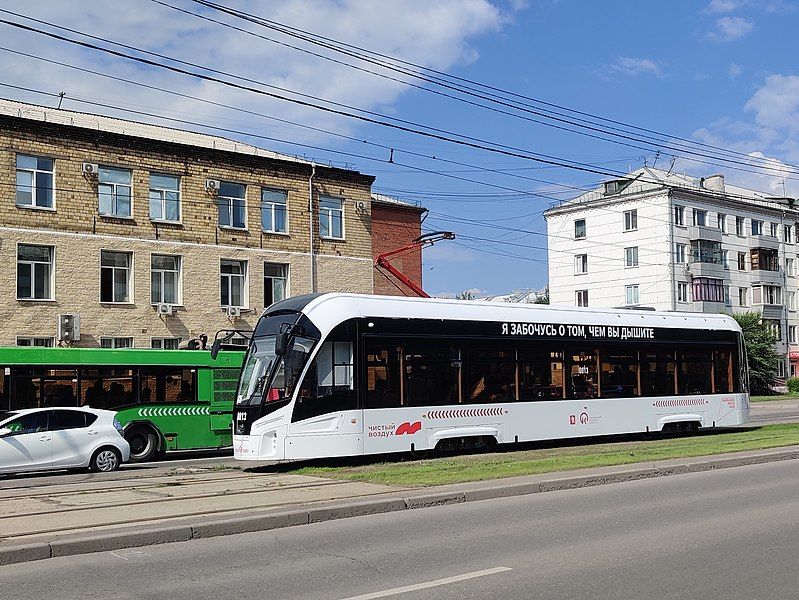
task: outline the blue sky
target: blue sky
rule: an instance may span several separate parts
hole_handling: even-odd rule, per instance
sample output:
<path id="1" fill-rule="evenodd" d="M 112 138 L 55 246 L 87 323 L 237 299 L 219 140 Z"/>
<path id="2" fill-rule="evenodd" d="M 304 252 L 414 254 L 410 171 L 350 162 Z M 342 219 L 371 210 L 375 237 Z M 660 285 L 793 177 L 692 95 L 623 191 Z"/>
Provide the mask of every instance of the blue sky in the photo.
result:
<path id="1" fill-rule="evenodd" d="M 288 24 L 528 96 L 667 133 L 773 159 L 773 166 L 799 165 L 799 77 L 794 40 L 799 20 L 799 6 L 786 0 L 731 0 L 661 2 L 548 0 L 513 1 L 464 0 L 373 2 L 369 0 L 288 0 L 284 2 L 231 2 L 232 6 Z M 434 295 L 470 289 L 487 295 L 546 284 L 545 224 L 540 213 L 553 202 L 577 195 L 574 188 L 598 183 L 600 176 L 475 150 L 354 121 L 109 57 L 3 26 L 3 47 L 62 61 L 394 148 L 394 164 L 388 164 L 386 149 L 125 84 L 0 51 L 0 82 L 67 94 L 63 107 L 151 121 L 158 120 L 81 103 L 82 99 L 174 118 L 188 119 L 319 147 L 312 149 L 254 138 L 247 141 L 278 150 L 348 165 L 377 176 L 375 190 L 415 201 L 430 209 L 425 228 L 454 230 L 459 238 L 425 251 L 424 287 Z M 500 115 L 352 70 L 182 14 L 147 0 L 130 0 L 109 11 L 73 0 L 42 0 L 25 4 L 0 0 L 2 8 L 254 79 L 445 130 L 617 171 L 627 171 L 655 161 L 655 151 L 631 148 Z M 699 176 L 722 171 L 731 182 L 781 194 L 783 180 L 767 169 L 752 173 L 677 157 L 674 169 Z M 271 37 L 274 32 L 215 13 L 188 0 L 165 1 Z M 0 87 L 1 96 L 52 105 L 48 96 Z M 799 195 L 797 180 L 785 181 L 788 195 Z M 668 167 L 673 157 L 664 149 L 656 164 Z M 339 152 L 369 155 L 375 160 L 346 157 Z"/>

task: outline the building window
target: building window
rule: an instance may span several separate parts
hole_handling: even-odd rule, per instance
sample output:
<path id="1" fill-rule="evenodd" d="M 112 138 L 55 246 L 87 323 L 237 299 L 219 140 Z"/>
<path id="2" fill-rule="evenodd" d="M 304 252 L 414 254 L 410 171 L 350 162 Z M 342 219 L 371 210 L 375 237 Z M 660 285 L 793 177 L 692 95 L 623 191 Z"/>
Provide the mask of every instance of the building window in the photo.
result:
<path id="1" fill-rule="evenodd" d="M 796 344 L 797 342 L 797 334 L 796 336 L 797 327 L 794 325 L 789 325 L 788 328 L 788 342 L 792 344 Z"/>
<path id="2" fill-rule="evenodd" d="M 220 184 L 218 194 L 216 201 L 218 208 L 218 221 L 220 227 L 242 229 L 246 229 L 246 202 L 245 198 L 246 186 L 241 184 L 231 183 L 222 181 Z"/>
<path id="3" fill-rule="evenodd" d="M 725 269 L 729 269 L 729 251 L 727 250 L 722 250 L 721 253 L 722 263 Z"/>
<path id="4" fill-rule="evenodd" d="M 629 247 L 625 249 L 625 267 L 638 267 L 638 247 Z"/>
<path id="5" fill-rule="evenodd" d="M 579 219 L 574 221 L 574 239 L 582 239 L 586 237 L 586 219 Z"/>
<path id="6" fill-rule="evenodd" d="M 267 307 L 274 303 L 284 299 L 286 295 L 288 287 L 288 264 L 270 263 L 266 262 L 264 265 L 264 306 Z"/>
<path id="7" fill-rule="evenodd" d="M 779 305 L 782 303 L 781 292 L 781 287 L 769 285 L 762 285 L 760 286 L 753 286 L 753 304 L 758 305 Z"/>
<path id="8" fill-rule="evenodd" d="M 677 298 L 678 302 L 684 302 L 682 303 L 688 302 L 688 286 L 686 282 L 677 282 Z"/>
<path id="9" fill-rule="evenodd" d="M 684 264 L 686 261 L 686 250 L 687 246 L 684 244 L 675 244 L 675 263 L 680 264 Z"/>
<path id="10" fill-rule="evenodd" d="M 792 258 L 786 258 L 785 263 L 786 274 L 789 276 L 794 276 L 795 274 L 795 260 Z"/>
<path id="11" fill-rule="evenodd" d="M 745 219 L 742 217 L 736 217 L 736 234 L 739 236 L 744 236 Z"/>
<path id="12" fill-rule="evenodd" d="M 99 213 L 104 216 L 121 217 L 131 217 L 132 175 L 131 170 L 106 167 L 99 167 L 98 172 Z"/>
<path id="13" fill-rule="evenodd" d="M 156 349 L 175 350 L 179 349 L 180 342 L 182 341 L 181 338 L 165 337 L 160 337 L 156 338 L 151 338 L 151 348 Z"/>
<path id="14" fill-rule="evenodd" d="M 54 347 L 54 337 L 16 337 L 16 345 L 23 347 Z"/>
<path id="15" fill-rule="evenodd" d="M 22 207 L 53 208 L 54 190 L 54 161 L 50 158 L 43 158 L 21 154 L 16 154 L 16 205 Z"/>
<path id="16" fill-rule="evenodd" d="M 584 274 L 588 272 L 588 259 L 587 254 L 581 254 L 575 256 L 575 274 Z"/>
<path id="17" fill-rule="evenodd" d="M 131 272 L 132 254 L 127 252 L 101 251 L 101 280 L 100 301 L 104 303 L 131 303 Z"/>
<path id="18" fill-rule="evenodd" d="M 773 223 L 770 223 L 770 236 L 776 238 L 777 238 L 778 234 L 778 225 L 779 224 L 771 222 Z"/>
<path id="19" fill-rule="evenodd" d="M 764 320 L 763 322 L 768 326 L 777 341 L 782 341 L 782 329 L 781 324 L 779 320 Z"/>
<path id="20" fill-rule="evenodd" d="M 17 298 L 21 300 L 53 300 L 53 264 L 54 248 L 50 246 L 44 246 L 21 244 L 17 248 Z"/>
<path id="21" fill-rule="evenodd" d="M 181 304 L 180 292 L 181 270 L 181 257 L 173 255 L 163 255 L 153 254 L 151 257 L 151 304 Z"/>
<path id="22" fill-rule="evenodd" d="M 707 226 L 707 211 L 698 209 L 693 209 L 693 226 Z"/>
<path id="23" fill-rule="evenodd" d="M 744 287 L 738 289 L 739 297 L 739 306 L 744 307 L 748 307 L 748 288 L 742 288 Z"/>
<path id="24" fill-rule="evenodd" d="M 133 337 L 100 337 L 100 347 L 106 349 L 113 349 L 134 348 L 134 341 Z"/>
<path id="25" fill-rule="evenodd" d="M 777 251 L 770 249 L 760 248 L 758 249 L 752 249 L 750 252 L 751 269 L 756 270 L 779 271 L 780 265 Z"/>
<path id="26" fill-rule="evenodd" d="M 261 188 L 262 227 L 263 231 L 273 233 L 287 233 L 287 201 L 288 191 L 265 188 Z"/>
<path id="27" fill-rule="evenodd" d="M 624 211 L 624 230 L 626 231 L 637 230 L 637 210 Z"/>
<path id="28" fill-rule="evenodd" d="M 784 242 L 787 243 L 793 243 L 793 227 L 790 225 L 785 225 L 784 228 Z"/>
<path id="29" fill-rule="evenodd" d="M 224 307 L 242 307 L 246 306 L 245 298 L 247 265 L 247 261 L 232 260 L 222 259 L 220 264 L 221 274 L 220 284 L 221 288 L 221 305 Z"/>
<path id="30" fill-rule="evenodd" d="M 685 206 L 674 206 L 674 221 L 675 225 L 680 226 L 685 226 Z"/>
<path id="31" fill-rule="evenodd" d="M 787 297 L 787 308 L 792 311 L 796 310 L 796 291 L 789 291 L 786 293 Z"/>
<path id="32" fill-rule="evenodd" d="M 150 212 L 150 218 L 153 220 L 173 222 L 179 222 L 181 218 L 180 211 L 180 177 L 152 173 L 150 176 L 150 188 L 149 192 Z"/>
<path id="33" fill-rule="evenodd" d="M 747 270 L 746 269 L 746 253 L 744 252 L 738 252 L 738 258 L 737 262 L 738 266 L 738 270 L 743 271 Z"/>
<path id="34" fill-rule="evenodd" d="M 625 286 L 625 305 L 637 305 L 640 303 L 639 288 L 639 284 L 634 284 Z"/>
<path id="35" fill-rule="evenodd" d="M 575 292 L 576 304 L 577 307 L 588 307 L 588 290 L 578 290 Z"/>
<path id="36" fill-rule="evenodd" d="M 753 219 L 751 221 L 751 229 L 752 235 L 763 235 L 763 222 L 759 220 Z"/>
<path id="37" fill-rule="evenodd" d="M 723 255 L 720 242 L 716 242 L 704 240 L 696 240 L 691 242 L 691 261 L 695 263 L 700 263 L 723 264 Z"/>
<path id="38" fill-rule="evenodd" d="M 719 230 L 723 233 L 727 233 L 727 225 L 726 227 L 727 215 L 720 213 L 718 213 L 717 218 L 717 226 Z"/>
<path id="39" fill-rule="evenodd" d="M 725 302 L 725 289 L 723 284 L 723 280 L 717 279 L 699 277 L 692 280 L 693 301 L 721 302 Z"/>
<path id="40" fill-rule="evenodd" d="M 726 306 L 731 306 L 730 287 L 728 286 L 724 286 L 724 302 Z"/>
<path id="41" fill-rule="evenodd" d="M 321 237 L 341 239 L 344 239 L 343 218 L 343 200 L 341 199 L 326 197 L 321 197 L 319 203 L 320 208 L 319 221 L 319 233 Z"/>

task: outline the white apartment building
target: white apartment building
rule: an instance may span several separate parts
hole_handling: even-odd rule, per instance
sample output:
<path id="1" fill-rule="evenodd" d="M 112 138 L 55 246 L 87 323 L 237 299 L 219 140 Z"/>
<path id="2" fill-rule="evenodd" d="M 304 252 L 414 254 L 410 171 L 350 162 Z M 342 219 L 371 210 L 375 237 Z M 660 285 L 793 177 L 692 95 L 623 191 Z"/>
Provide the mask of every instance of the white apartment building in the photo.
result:
<path id="1" fill-rule="evenodd" d="M 712 312 L 760 311 L 778 336 L 777 349 L 785 358 L 777 375 L 799 375 L 799 314 L 797 310 L 797 272 L 799 247 L 796 242 L 799 209 L 792 199 L 767 196 L 760 192 L 726 184 L 723 175 L 700 178 L 645 167 L 547 210 L 549 284 L 551 304 L 578 306 L 653 308 L 657 310 Z"/>

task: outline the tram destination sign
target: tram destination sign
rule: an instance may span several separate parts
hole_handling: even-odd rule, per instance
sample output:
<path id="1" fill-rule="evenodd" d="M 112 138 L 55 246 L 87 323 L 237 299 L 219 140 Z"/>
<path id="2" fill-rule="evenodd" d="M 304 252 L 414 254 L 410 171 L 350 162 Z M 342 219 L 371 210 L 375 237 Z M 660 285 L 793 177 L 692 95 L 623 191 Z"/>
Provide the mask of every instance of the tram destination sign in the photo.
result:
<path id="1" fill-rule="evenodd" d="M 648 327 L 574 324 L 510 323 L 501 323 L 501 336 L 511 336 L 545 338 L 567 338 L 593 340 L 601 339 L 634 340 L 655 340 L 655 328 Z"/>

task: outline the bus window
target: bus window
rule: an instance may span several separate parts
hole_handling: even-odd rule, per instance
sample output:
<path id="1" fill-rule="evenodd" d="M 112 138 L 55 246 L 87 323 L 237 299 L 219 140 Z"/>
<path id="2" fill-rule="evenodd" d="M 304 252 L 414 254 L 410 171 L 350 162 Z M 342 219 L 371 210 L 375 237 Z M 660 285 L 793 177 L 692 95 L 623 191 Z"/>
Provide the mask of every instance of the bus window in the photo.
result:
<path id="1" fill-rule="evenodd" d="M 410 406 L 443 405 L 460 403 L 461 394 L 461 371 L 460 348 L 448 345 L 434 346 L 427 344 L 414 345 L 405 348 L 405 405 Z"/>
<path id="2" fill-rule="evenodd" d="M 0 367 L 0 411 L 4 411 L 10 409 L 10 399 L 8 395 L 7 375 L 5 374 L 9 372 L 9 369 L 7 368 Z"/>
<path id="3" fill-rule="evenodd" d="M 400 362 L 401 348 L 390 343 L 368 342 L 366 346 L 367 377 L 366 386 L 366 408 L 389 408 L 401 406 L 401 390 L 400 386 L 401 376 Z"/>
<path id="4" fill-rule="evenodd" d="M 520 389 L 520 400 L 527 401 L 558 399 L 563 399 L 563 353 L 559 351 L 554 351 L 544 348 L 519 349 Z"/>
<path id="5" fill-rule="evenodd" d="M 638 351 L 622 350 L 615 351 L 609 348 L 601 353 L 601 397 L 606 398 L 613 398 L 637 396 L 639 392 L 638 387 Z"/>
<path id="6" fill-rule="evenodd" d="M 9 408 L 12 410 L 31 408 L 39 408 L 43 406 L 41 392 L 41 370 L 27 367 L 13 368 L 11 379 L 11 389 L 12 391 Z"/>
<path id="7" fill-rule="evenodd" d="M 730 349 L 726 348 L 713 350 L 714 364 L 714 393 L 728 393 L 732 392 L 732 354 Z"/>
<path id="8" fill-rule="evenodd" d="M 679 351 L 678 390 L 678 394 L 706 394 L 711 393 L 711 379 L 712 363 L 711 352 L 706 349 L 697 349 L 689 351 Z"/>
<path id="9" fill-rule="evenodd" d="M 77 371 L 68 369 L 52 369 L 44 371 L 43 375 L 42 384 L 43 406 L 77 406 L 77 389 L 78 385 L 77 381 Z"/>
<path id="10" fill-rule="evenodd" d="M 516 363 L 514 350 L 500 349 L 489 349 L 471 346 L 469 350 L 467 389 L 464 401 L 470 403 L 507 402 L 515 401 L 516 383 Z"/>
<path id="11" fill-rule="evenodd" d="M 597 370 L 597 354 L 595 349 L 581 349 L 579 350 L 570 350 L 567 356 L 569 360 L 568 365 L 568 377 L 566 382 L 567 394 L 567 398 L 574 399 L 579 399 L 596 398 L 599 394 L 598 384 L 599 380 Z"/>
<path id="12" fill-rule="evenodd" d="M 155 402 L 162 403 L 196 402 L 196 391 L 194 379 L 194 370 L 186 368 L 161 368 L 143 367 L 140 371 L 140 389 L 139 398 L 141 403 Z"/>
<path id="13" fill-rule="evenodd" d="M 80 391 L 81 405 L 93 408 L 110 409 L 132 404 L 138 401 L 135 384 L 136 380 L 134 370 L 129 368 L 89 368 L 81 370 Z"/>
<path id="14" fill-rule="evenodd" d="M 673 350 L 657 349 L 641 350 L 641 395 L 646 396 L 669 396 L 675 394 L 675 359 Z"/>

